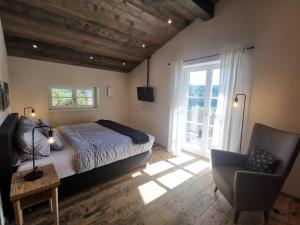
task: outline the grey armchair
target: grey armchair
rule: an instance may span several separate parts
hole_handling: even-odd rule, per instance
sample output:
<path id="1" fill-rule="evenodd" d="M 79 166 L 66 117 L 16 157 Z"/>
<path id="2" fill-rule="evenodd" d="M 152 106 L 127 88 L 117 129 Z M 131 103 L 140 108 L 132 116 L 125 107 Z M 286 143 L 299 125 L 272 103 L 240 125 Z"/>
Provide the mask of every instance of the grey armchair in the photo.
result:
<path id="1" fill-rule="evenodd" d="M 247 155 L 240 154 L 231 152 L 212 149 L 211 151 L 211 155 L 213 178 L 216 186 L 215 191 L 219 190 L 230 204 L 235 208 L 235 216 L 234 221 L 236 224 L 241 211 L 263 211 L 266 223 L 268 219 L 268 213 L 273 207 L 275 201 L 296 159 L 300 147 L 299 134 L 290 133 L 281 131 L 259 123 L 255 124 L 253 129 L 250 143 L 248 148 Z M 278 165 L 274 174 L 261 173 L 248 170 L 245 166 L 247 162 L 248 156 L 255 148 L 263 149 L 269 152 L 280 160 Z"/>

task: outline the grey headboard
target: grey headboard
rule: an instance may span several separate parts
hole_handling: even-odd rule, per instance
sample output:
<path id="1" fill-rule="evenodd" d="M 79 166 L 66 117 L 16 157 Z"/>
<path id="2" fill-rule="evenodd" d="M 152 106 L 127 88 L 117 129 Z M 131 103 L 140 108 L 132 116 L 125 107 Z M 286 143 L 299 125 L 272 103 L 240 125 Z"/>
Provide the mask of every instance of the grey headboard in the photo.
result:
<path id="1" fill-rule="evenodd" d="M 11 213 L 11 206 L 9 196 L 10 198 L 10 187 L 12 172 L 13 174 L 14 164 L 13 155 L 16 148 L 15 134 L 19 118 L 17 113 L 9 114 L 3 123 L 0 128 L 0 185 L 2 201 L 4 212 L 6 215 Z"/>

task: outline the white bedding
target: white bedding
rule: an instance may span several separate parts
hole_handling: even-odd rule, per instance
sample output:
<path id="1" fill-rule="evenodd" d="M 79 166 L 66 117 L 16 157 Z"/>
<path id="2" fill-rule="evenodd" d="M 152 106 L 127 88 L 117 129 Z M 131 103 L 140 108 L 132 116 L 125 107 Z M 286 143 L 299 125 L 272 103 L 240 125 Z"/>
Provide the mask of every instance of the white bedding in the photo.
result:
<path id="1" fill-rule="evenodd" d="M 52 150 L 50 156 L 48 157 L 36 160 L 36 165 L 38 166 L 42 166 L 44 165 L 53 163 L 57 173 L 58 177 L 61 179 L 75 174 L 74 164 L 75 160 L 75 151 L 71 145 L 57 132 L 57 133 L 59 137 L 63 143 L 64 147 L 62 150 Z M 25 170 L 32 169 L 32 161 L 28 161 L 21 163 L 21 164 L 18 170 L 19 171 Z"/>

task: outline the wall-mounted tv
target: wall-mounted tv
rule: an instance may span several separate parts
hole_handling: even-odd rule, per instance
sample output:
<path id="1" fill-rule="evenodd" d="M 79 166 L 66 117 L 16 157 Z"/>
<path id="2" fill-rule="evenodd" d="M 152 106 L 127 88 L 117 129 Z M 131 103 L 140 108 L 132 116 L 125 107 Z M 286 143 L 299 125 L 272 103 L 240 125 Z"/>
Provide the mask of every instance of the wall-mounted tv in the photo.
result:
<path id="1" fill-rule="evenodd" d="M 137 90 L 138 100 L 143 101 L 154 102 L 154 100 L 153 87 L 137 87 Z"/>

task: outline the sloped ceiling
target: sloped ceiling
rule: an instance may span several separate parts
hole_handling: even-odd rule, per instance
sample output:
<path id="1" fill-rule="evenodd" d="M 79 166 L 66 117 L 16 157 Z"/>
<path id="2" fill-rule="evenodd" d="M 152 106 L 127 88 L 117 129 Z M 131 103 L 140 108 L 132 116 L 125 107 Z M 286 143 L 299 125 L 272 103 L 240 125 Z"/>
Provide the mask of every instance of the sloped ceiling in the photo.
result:
<path id="1" fill-rule="evenodd" d="M 205 21 L 213 18 L 216 0 L 71 0 L 0 0 L 0 15 L 3 25 L 8 55 L 83 66 L 125 72 L 130 71 L 197 18 Z"/>

